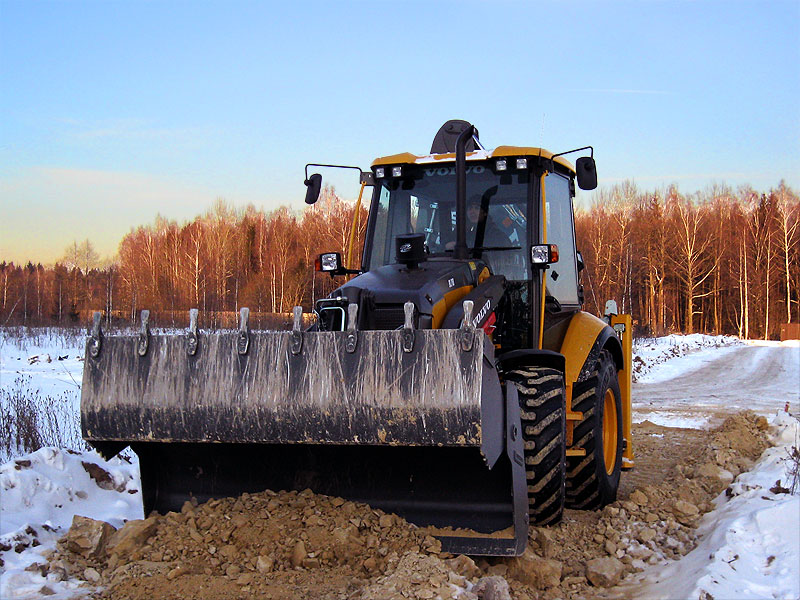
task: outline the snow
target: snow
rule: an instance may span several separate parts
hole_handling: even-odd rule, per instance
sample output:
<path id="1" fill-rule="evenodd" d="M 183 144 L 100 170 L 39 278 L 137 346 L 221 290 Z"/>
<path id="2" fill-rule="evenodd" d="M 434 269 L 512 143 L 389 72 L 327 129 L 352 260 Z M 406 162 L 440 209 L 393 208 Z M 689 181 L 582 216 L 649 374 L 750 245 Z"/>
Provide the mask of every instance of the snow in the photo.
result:
<path id="1" fill-rule="evenodd" d="M 47 328 L 15 332 L 11 336 L 6 329 L 0 337 L 0 383 L 4 387 L 18 377 L 35 377 L 37 386 L 43 395 L 57 396 L 67 392 L 79 400 L 79 392 L 83 368 L 83 356 L 85 345 L 85 333 L 81 330 L 70 331 Z"/>
<path id="2" fill-rule="evenodd" d="M 0 414 L 13 423 L 8 434 L 13 436 L 16 431 L 16 419 L 11 418 L 22 411 L 35 412 L 38 417 L 38 428 L 45 444 L 78 450 L 87 449 L 81 440 L 79 418 L 80 388 L 82 377 L 85 336 L 82 330 L 13 328 L 3 330 L 0 336 Z M 4 461 L 24 450 L 11 442 L 10 454 L 0 443 L 0 461 Z"/>
<path id="3" fill-rule="evenodd" d="M 87 592 L 74 581 L 56 582 L 24 569 L 54 549 L 57 539 L 66 532 L 75 514 L 106 521 L 119 528 L 126 520 L 143 518 L 137 462 L 119 458 L 105 461 L 96 453 L 85 451 L 76 431 L 85 338 L 82 332 L 70 335 L 56 330 L 40 330 L 32 337 L 12 335 L 5 329 L 0 336 L 0 410 L 14 392 L 34 400 L 40 411 L 58 405 L 72 416 L 64 421 L 72 428 L 70 435 L 63 434 L 73 452 L 47 447 L 25 455 L 12 448 L 10 460 L 0 467 L 0 543 L 13 546 L 0 554 L 6 563 L 0 570 L 0 598 L 38 598 L 43 584 L 56 592 L 55 598 L 66 598 Z M 716 509 L 703 517 L 699 546 L 679 561 L 650 568 L 626 585 L 632 596 L 651 598 L 698 598 L 705 592 L 716 598 L 800 598 L 800 496 L 770 492 L 777 479 L 787 485 L 788 449 L 800 445 L 800 424 L 782 410 L 785 401 L 798 402 L 799 374 L 800 341 L 786 342 L 747 342 L 760 357 L 754 367 L 760 369 L 771 360 L 768 353 L 776 346 L 784 347 L 792 354 L 776 378 L 789 378 L 789 394 L 777 387 L 754 407 L 761 413 L 771 415 L 776 446 L 767 450 L 752 471 L 740 475 L 731 486 L 733 497 L 719 496 Z M 635 347 L 638 387 L 677 380 L 747 345 L 731 337 L 692 335 L 636 341 Z M 723 404 L 694 406 L 690 413 L 682 391 L 674 397 L 659 398 L 657 403 L 636 403 L 635 422 L 647 420 L 662 426 L 704 428 L 711 425 L 705 409 Z M 83 463 L 93 463 L 109 473 L 115 489 L 103 489 L 90 477 Z M 743 392 L 735 402 L 723 399 L 729 412 L 751 407 L 754 398 Z M 12 547 L 26 544 L 30 546 L 17 553 Z M 33 531 L 40 545 L 33 548 Z"/>
<path id="4" fill-rule="evenodd" d="M 700 541 L 697 547 L 679 561 L 649 569 L 622 588 L 633 596 L 651 599 L 690 599 L 701 598 L 730 599 L 736 598 L 797 599 L 800 593 L 800 495 L 770 491 L 778 481 L 788 487 L 790 462 L 788 454 L 792 447 L 800 447 L 800 421 L 780 410 L 772 420 L 775 446 L 766 450 L 752 470 L 739 476 L 731 485 L 732 497 L 721 494 L 715 501 L 716 509 L 705 515 L 698 529 Z"/>
<path id="5" fill-rule="evenodd" d="M 664 427 L 695 429 L 707 429 L 710 423 L 709 417 L 699 415 L 695 416 L 669 411 L 653 412 L 643 411 L 635 411 L 632 418 L 633 423 L 641 423 L 645 421 Z"/>
<path id="6" fill-rule="evenodd" d="M 60 597 L 68 597 L 78 585 L 75 581 L 58 582 L 44 578 L 37 572 L 24 571 L 26 567 L 36 562 L 45 563 L 44 552 L 54 549 L 57 539 L 67 532 L 75 514 L 105 521 L 118 528 L 128 520 L 143 518 L 142 497 L 139 482 L 138 466 L 119 458 L 105 461 L 94 452 L 76 453 L 53 448 L 43 448 L 35 452 L 21 456 L 0 466 L 0 490 L 2 497 L 0 508 L 0 547 L 10 546 L 9 550 L 0 553 L 5 564 L 0 575 L 0 598 L 22 598 L 39 597 L 39 591 L 45 584 Z M 104 484 L 92 479 L 85 465 L 95 464 L 110 475 L 110 481 Z M 28 546 L 21 552 L 15 552 L 15 546 Z M 34 547 L 33 539 L 38 540 L 39 545 Z"/>

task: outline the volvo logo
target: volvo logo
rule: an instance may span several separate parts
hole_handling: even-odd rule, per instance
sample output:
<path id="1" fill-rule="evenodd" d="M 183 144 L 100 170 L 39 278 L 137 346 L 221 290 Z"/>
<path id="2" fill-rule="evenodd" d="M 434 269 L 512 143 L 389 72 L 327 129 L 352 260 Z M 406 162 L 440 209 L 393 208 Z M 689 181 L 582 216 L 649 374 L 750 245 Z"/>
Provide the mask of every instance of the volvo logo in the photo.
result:
<path id="1" fill-rule="evenodd" d="M 479 311 L 477 315 L 473 320 L 473 327 L 477 327 L 478 325 L 488 313 L 491 305 L 491 300 L 492 299 L 488 300 Z"/>
<path id="2" fill-rule="evenodd" d="M 427 176 L 440 176 L 455 175 L 456 171 L 455 166 L 451 167 L 445 167 L 424 169 Z M 485 167 L 481 165 L 474 165 L 470 166 L 466 166 L 466 173 L 474 173 L 479 174 L 485 172 Z"/>

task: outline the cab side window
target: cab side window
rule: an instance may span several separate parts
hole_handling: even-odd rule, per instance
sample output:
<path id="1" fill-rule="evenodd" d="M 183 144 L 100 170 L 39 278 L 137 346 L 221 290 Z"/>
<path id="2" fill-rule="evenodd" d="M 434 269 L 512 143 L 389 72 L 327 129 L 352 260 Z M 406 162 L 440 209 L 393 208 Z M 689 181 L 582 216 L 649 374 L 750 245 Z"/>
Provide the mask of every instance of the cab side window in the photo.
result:
<path id="1" fill-rule="evenodd" d="M 553 173 L 546 176 L 545 181 L 546 219 L 546 229 L 547 243 L 557 244 L 559 252 L 559 261 L 552 264 L 546 272 L 546 291 L 563 305 L 579 305 L 578 294 L 577 268 L 576 264 L 572 204 L 569 189 L 569 180 L 561 175 Z"/>

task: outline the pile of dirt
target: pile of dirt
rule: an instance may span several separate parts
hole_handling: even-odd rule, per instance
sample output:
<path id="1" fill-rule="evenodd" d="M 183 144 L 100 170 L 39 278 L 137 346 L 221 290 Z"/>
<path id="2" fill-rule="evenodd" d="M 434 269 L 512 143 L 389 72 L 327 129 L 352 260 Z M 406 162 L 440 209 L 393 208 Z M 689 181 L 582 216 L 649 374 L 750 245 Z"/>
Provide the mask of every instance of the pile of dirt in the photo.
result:
<path id="1" fill-rule="evenodd" d="M 624 476 L 619 500 L 598 512 L 566 511 L 564 521 L 553 528 L 532 528 L 526 555 L 513 559 L 475 559 L 442 553 L 439 541 L 402 519 L 361 504 L 310 492 L 266 492 L 196 504 L 187 502 L 181 512 L 130 522 L 116 532 L 107 524 L 78 517 L 47 565 L 36 566 L 49 578 L 78 578 L 88 582 L 87 595 L 98 598 L 149 600 L 153 598 L 293 598 L 304 597 L 363 600 L 414 598 L 456 598 L 468 600 L 575 598 L 596 596 L 598 587 L 611 587 L 626 575 L 665 560 L 678 558 L 695 547 L 695 528 L 702 515 L 713 508 L 712 501 L 739 472 L 749 469 L 766 446 L 767 421 L 748 412 L 728 418 L 721 427 L 711 432 L 671 429 L 645 424 L 635 429 L 636 470 Z"/>
<path id="2" fill-rule="evenodd" d="M 116 532 L 106 523 L 78 517 L 44 570 L 64 578 L 78 578 L 104 588 L 95 597 L 143 599 L 159 598 L 294 598 L 308 595 L 310 589 L 317 598 L 388 598 L 408 590 L 414 597 L 453 597 L 466 591 L 467 582 L 476 583 L 482 574 L 467 556 L 445 561 L 440 542 L 399 517 L 342 499 L 305 492 L 266 492 L 210 501 L 199 506 L 187 501 L 180 512 L 130 522 Z M 417 573 L 407 578 L 404 573 Z"/>

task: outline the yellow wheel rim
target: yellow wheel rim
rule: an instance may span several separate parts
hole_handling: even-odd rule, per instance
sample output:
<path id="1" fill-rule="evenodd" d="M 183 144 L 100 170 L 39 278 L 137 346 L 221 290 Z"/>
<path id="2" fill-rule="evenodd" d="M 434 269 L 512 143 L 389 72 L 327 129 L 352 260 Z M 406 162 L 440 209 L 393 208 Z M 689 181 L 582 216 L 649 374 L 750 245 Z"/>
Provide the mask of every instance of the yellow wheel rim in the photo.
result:
<path id="1" fill-rule="evenodd" d="M 606 389 L 604 400 L 603 427 L 603 440 L 604 458 L 607 475 L 612 475 L 615 466 L 618 442 L 617 432 L 618 432 L 617 420 L 618 418 L 614 393 L 611 389 Z"/>

